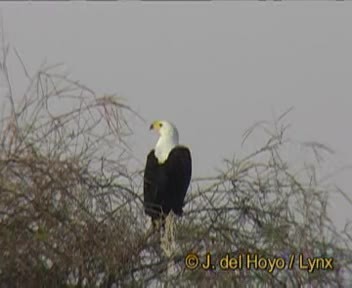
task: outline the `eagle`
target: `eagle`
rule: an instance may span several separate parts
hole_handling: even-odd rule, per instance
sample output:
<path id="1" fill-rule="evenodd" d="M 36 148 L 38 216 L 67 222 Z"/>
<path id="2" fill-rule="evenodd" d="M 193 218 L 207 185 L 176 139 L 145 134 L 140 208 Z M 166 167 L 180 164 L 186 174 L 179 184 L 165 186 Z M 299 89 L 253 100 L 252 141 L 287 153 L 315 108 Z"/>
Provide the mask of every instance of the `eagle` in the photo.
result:
<path id="1" fill-rule="evenodd" d="M 159 138 L 154 149 L 150 151 L 147 157 L 144 175 L 144 210 L 147 215 L 151 217 L 154 228 L 159 227 L 160 223 L 164 227 L 165 218 L 171 211 L 178 216 L 182 216 L 185 196 L 191 180 L 192 168 L 191 152 L 188 148 L 179 144 L 179 135 L 175 126 L 170 122 L 162 120 L 158 120 L 153 122 L 150 126 L 150 130 L 154 130 L 159 134 Z"/>

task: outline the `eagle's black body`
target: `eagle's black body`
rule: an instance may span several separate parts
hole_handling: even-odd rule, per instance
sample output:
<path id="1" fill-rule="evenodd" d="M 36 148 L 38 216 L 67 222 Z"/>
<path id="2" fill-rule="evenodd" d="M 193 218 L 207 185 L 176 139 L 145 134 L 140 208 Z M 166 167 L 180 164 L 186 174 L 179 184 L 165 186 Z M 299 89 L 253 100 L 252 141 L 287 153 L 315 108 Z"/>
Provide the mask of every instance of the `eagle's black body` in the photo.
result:
<path id="1" fill-rule="evenodd" d="M 145 213 L 151 217 L 154 225 L 155 220 L 162 219 L 169 214 L 171 210 L 177 215 L 181 216 L 183 212 L 184 200 L 191 178 L 192 171 L 191 156 L 189 149 L 183 146 L 177 146 L 170 151 L 167 159 L 164 163 L 159 164 L 153 149 L 148 155 L 145 169 L 144 180 L 144 205 Z"/>

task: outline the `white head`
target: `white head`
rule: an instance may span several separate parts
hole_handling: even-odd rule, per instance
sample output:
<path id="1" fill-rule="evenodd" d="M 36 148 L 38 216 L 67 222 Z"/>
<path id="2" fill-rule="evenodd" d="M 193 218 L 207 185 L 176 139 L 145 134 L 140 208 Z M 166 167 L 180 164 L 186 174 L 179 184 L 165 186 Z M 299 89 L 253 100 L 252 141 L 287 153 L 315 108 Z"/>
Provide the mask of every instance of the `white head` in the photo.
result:
<path id="1" fill-rule="evenodd" d="M 175 126 L 171 123 L 167 121 L 161 120 L 157 120 L 152 123 L 150 127 L 150 131 L 151 130 L 157 131 L 160 136 L 155 147 L 155 155 L 160 163 L 163 163 L 167 158 L 170 152 L 175 146 L 179 144 L 179 139 L 178 132 Z"/>

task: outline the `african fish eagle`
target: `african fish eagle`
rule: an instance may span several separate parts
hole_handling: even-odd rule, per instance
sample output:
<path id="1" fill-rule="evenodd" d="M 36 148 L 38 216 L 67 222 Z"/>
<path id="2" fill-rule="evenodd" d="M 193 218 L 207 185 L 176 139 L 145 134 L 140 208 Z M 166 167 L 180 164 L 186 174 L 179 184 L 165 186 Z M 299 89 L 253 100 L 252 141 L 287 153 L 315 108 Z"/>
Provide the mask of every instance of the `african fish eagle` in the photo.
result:
<path id="1" fill-rule="evenodd" d="M 155 130 L 160 135 L 155 147 L 148 155 L 144 175 L 144 209 L 146 214 L 150 216 L 154 227 L 156 227 L 158 220 L 164 223 L 165 218 L 172 210 L 177 216 L 182 216 L 185 196 L 190 183 L 192 170 L 191 155 L 190 151 L 187 147 L 179 145 L 179 136 L 176 127 L 168 121 L 155 121 L 150 125 L 150 130 Z"/>

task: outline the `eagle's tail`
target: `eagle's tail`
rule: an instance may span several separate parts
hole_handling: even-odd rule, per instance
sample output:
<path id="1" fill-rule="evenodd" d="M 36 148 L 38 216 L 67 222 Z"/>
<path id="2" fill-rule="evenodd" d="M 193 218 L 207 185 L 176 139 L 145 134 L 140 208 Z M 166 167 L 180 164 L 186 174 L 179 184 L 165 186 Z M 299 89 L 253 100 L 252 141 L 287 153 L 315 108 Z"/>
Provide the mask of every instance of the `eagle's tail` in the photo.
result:
<path id="1" fill-rule="evenodd" d="M 175 214 L 172 212 L 167 215 L 167 216 L 165 220 L 165 228 L 161 238 L 161 247 L 167 257 L 171 257 L 175 252 L 176 247 L 175 238 Z"/>

